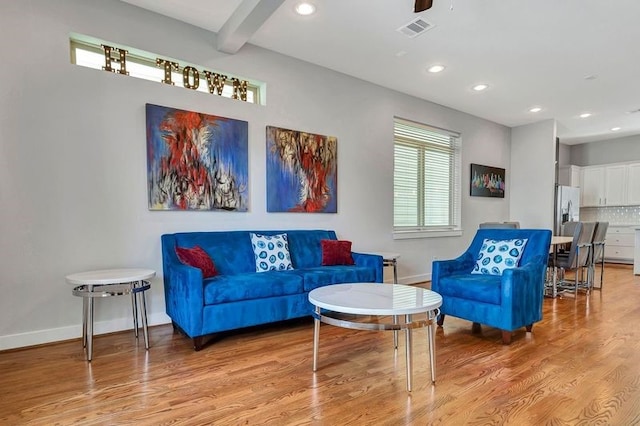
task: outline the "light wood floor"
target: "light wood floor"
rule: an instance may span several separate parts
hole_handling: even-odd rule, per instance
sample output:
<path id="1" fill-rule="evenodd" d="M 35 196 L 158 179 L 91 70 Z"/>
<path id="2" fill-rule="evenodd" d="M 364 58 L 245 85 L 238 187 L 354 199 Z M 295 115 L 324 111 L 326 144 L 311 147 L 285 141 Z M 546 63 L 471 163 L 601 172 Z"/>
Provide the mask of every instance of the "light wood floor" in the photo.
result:
<path id="1" fill-rule="evenodd" d="M 544 300 L 544 319 L 533 327 L 533 334 L 517 331 L 510 346 L 502 346 L 500 331 L 484 327 L 481 335 L 471 335 L 471 323 L 449 317 L 437 332 L 437 385 L 430 384 L 425 330 L 414 332 L 414 392 L 406 392 L 403 338 L 396 354 L 392 347 L 392 333 L 357 331 L 323 325 L 321 330 L 319 371 L 312 374 L 312 321 L 304 320 L 256 329 L 222 338 L 199 352 L 192 351 L 189 341 L 166 325 L 150 328 L 151 350 L 146 352 L 141 342 L 136 344 L 132 331 L 95 337 L 93 363 L 86 363 L 79 340 L 0 353 L 0 425 L 110 424 L 323 425 L 502 425 L 640 425 L 640 277 L 634 277 L 630 266 L 607 266 L 604 289 L 589 295 Z"/>

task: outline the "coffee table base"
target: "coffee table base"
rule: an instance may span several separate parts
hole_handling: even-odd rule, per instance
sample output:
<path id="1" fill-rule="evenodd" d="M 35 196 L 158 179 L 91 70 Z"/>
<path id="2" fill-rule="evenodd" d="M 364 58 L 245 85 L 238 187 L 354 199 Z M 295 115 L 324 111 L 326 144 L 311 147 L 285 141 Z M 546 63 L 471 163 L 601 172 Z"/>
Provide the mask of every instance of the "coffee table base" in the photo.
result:
<path id="1" fill-rule="evenodd" d="M 414 321 L 411 314 L 405 315 L 405 323 L 399 323 L 397 316 L 393 316 L 393 323 L 376 323 L 351 321 L 340 317 L 339 313 L 331 312 L 332 315 L 323 314 L 321 307 L 317 307 L 312 315 L 314 319 L 313 367 L 313 372 L 317 371 L 319 342 L 320 322 L 344 328 L 379 331 L 382 330 L 394 330 L 394 345 L 397 350 L 397 331 L 401 330 L 405 330 L 406 347 L 405 346 L 406 359 L 407 391 L 412 392 L 412 329 L 427 327 L 431 375 L 432 383 L 435 383 L 436 372 L 435 367 L 435 320 L 439 313 L 438 309 L 427 312 L 427 319 Z"/>

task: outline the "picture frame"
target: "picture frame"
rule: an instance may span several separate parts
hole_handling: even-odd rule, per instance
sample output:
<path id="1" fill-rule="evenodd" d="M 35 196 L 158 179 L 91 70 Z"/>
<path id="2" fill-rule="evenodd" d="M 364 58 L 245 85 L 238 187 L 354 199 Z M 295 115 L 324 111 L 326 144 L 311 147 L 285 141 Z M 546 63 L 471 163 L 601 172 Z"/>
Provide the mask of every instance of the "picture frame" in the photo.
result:
<path id="1" fill-rule="evenodd" d="M 148 210 L 166 210 L 227 211 L 244 212 L 248 211 L 248 122 L 209 114 L 150 104 L 146 104 Z"/>
<path id="2" fill-rule="evenodd" d="M 498 198 L 504 198 L 506 186 L 505 175 L 505 169 L 501 168 L 470 163 L 470 195 L 472 196 Z"/>
<path id="3" fill-rule="evenodd" d="M 273 126 L 266 126 L 266 145 L 267 159 L 266 172 L 267 212 L 320 213 L 337 213 L 337 137 L 317 134 Z"/>

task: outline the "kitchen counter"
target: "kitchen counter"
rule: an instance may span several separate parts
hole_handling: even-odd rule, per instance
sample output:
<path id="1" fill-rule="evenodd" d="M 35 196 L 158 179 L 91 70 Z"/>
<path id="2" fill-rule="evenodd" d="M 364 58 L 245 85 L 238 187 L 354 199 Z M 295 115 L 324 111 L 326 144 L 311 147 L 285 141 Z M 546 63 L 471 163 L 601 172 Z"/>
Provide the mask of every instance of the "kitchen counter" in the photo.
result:
<path id="1" fill-rule="evenodd" d="M 636 226 L 634 227 L 635 231 L 635 236 L 634 257 L 634 275 L 640 275 L 640 226 Z"/>
<path id="2" fill-rule="evenodd" d="M 606 262 L 629 264 L 634 263 L 634 250 L 635 226 L 627 225 L 609 224 L 606 236 L 605 257 Z"/>

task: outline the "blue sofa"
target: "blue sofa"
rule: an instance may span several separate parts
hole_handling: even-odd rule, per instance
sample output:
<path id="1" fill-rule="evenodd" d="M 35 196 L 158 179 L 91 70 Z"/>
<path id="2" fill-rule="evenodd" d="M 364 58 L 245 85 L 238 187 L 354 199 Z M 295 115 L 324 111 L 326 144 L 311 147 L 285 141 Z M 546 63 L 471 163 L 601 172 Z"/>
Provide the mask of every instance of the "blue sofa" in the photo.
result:
<path id="1" fill-rule="evenodd" d="M 201 349 L 208 334 L 311 315 L 313 309 L 308 299 L 308 293 L 315 288 L 331 284 L 353 282 L 383 282 L 383 261 L 381 256 L 352 253 L 355 265 L 322 266 L 321 239 L 337 240 L 336 233 L 330 230 L 304 230 L 266 231 L 252 231 L 189 232 L 161 235 L 166 312 L 175 326 L 192 339 L 196 350 Z M 250 236 L 251 232 L 264 235 L 287 234 L 293 270 L 257 272 Z M 198 245 L 212 258 L 219 275 L 204 280 L 201 270 L 181 263 L 176 254 L 176 247 L 190 248 Z"/>
<path id="2" fill-rule="evenodd" d="M 545 275 L 551 238 L 551 231 L 539 229 L 479 229 L 470 246 L 460 257 L 452 260 L 433 262 L 431 289 L 444 297 L 438 324 L 442 327 L 445 315 L 449 315 L 465 319 L 473 322 L 473 330 L 478 332 L 482 323 L 502 330 L 502 340 L 504 344 L 510 344 L 513 330 L 524 327 L 530 332 L 534 323 L 542 319 L 542 307 Z M 503 271 L 501 275 L 471 274 L 485 239 L 501 240 L 520 239 L 528 239 L 517 267 Z"/>

